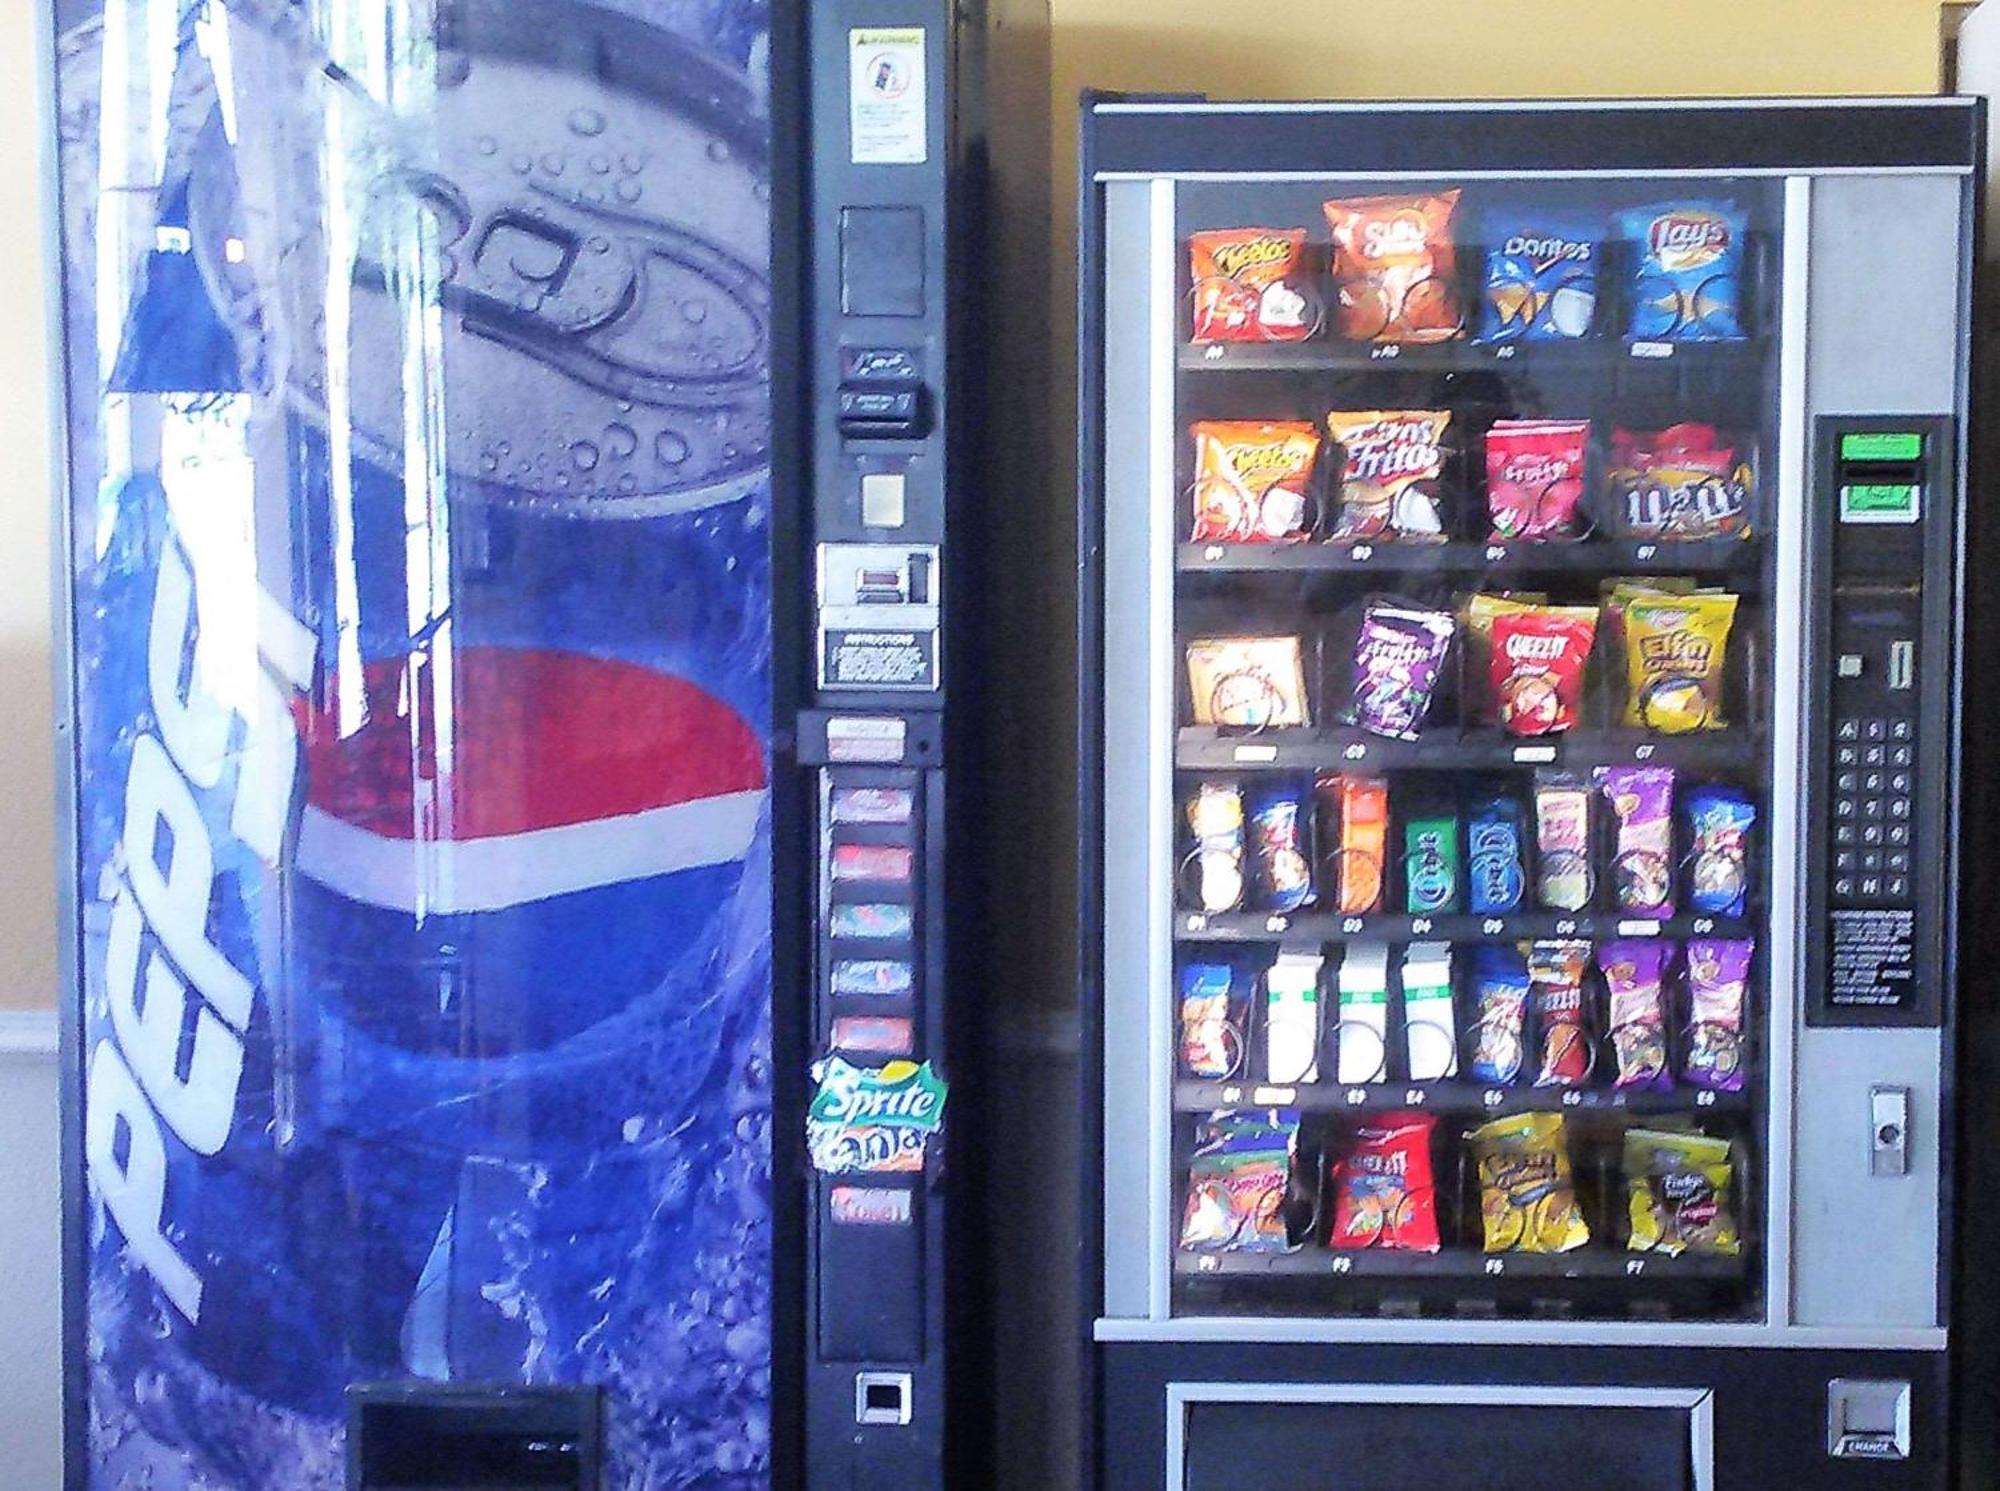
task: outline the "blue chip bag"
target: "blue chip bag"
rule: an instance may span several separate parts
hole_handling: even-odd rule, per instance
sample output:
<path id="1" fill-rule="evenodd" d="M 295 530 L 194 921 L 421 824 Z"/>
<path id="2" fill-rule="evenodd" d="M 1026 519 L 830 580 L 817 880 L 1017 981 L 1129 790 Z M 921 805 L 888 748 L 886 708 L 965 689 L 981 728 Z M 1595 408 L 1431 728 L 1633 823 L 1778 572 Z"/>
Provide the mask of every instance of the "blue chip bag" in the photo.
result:
<path id="1" fill-rule="evenodd" d="M 1470 911 L 1476 915 L 1488 916 L 1513 912 L 1521 905 L 1527 882 L 1525 855 L 1525 814 L 1518 803 L 1498 797 L 1474 807 L 1468 824 L 1469 895 Z"/>
<path id="2" fill-rule="evenodd" d="M 1745 793 L 1730 787 L 1710 786 L 1693 789 L 1683 797 L 1684 842 L 1689 846 L 1686 863 L 1690 906 L 1697 912 L 1712 916 L 1742 917 L 1747 910 L 1753 835 L 1756 819 L 1756 806 Z"/>
<path id="3" fill-rule="evenodd" d="M 1595 222 L 1580 216 L 1550 212 L 1497 213 L 1485 221 L 1486 260 L 1479 342 L 1574 340 L 1588 335 L 1595 315 L 1600 229 Z"/>
<path id="4" fill-rule="evenodd" d="M 1516 945 L 1488 942 L 1474 948 L 1474 1006 L 1476 1014 L 1473 1058 L 1468 1067 L 1474 1080 L 1495 1085 L 1511 1085 L 1522 1075 L 1526 1052 L 1526 1022 L 1531 982 L 1528 964 Z"/>
<path id="5" fill-rule="evenodd" d="M 1622 210 L 1614 219 L 1620 238 L 1633 244 L 1633 260 L 1628 337 L 1637 341 L 1703 342 L 1739 339 L 1746 335 L 1742 306 L 1745 217 L 1732 202 L 1690 201 Z"/>

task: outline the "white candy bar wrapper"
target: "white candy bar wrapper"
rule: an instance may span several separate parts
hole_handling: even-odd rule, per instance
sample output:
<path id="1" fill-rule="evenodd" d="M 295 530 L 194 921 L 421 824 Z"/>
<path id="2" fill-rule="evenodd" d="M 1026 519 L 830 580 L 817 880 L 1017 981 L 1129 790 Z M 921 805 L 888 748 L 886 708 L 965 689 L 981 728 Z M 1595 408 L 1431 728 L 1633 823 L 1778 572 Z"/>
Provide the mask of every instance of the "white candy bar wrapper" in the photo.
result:
<path id="1" fill-rule="evenodd" d="M 1406 948 L 1403 972 L 1405 1027 L 1409 1076 L 1413 1082 L 1441 1081 L 1456 1076 L 1458 1069 L 1458 1037 L 1452 993 L 1451 946 L 1445 943 L 1416 943 Z"/>
<path id="2" fill-rule="evenodd" d="M 1362 942 L 1347 945 L 1339 976 L 1339 1003 L 1338 1080 L 1344 1087 L 1384 1081 L 1387 1067 L 1387 944 Z"/>
<path id="3" fill-rule="evenodd" d="M 1282 952 L 1266 976 L 1266 1081 L 1280 1086 L 1318 1081 L 1319 1011 L 1319 982 L 1324 958 L 1318 953 Z"/>

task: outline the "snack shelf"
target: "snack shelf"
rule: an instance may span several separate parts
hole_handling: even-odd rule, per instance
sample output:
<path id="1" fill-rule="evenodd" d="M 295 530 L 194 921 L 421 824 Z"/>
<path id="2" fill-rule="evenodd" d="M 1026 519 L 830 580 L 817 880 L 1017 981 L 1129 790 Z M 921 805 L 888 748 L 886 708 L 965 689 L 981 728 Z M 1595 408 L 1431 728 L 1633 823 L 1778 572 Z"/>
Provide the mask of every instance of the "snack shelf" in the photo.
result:
<path id="1" fill-rule="evenodd" d="M 1734 1280 L 1746 1272 L 1747 1257 L 1626 1252 L 1590 1246 L 1565 1254 L 1506 1253 L 1488 1254 L 1474 1248 L 1447 1248 L 1434 1253 L 1381 1249 L 1335 1250 L 1310 1245 L 1288 1253 L 1176 1250 L 1174 1272 L 1184 1277 L 1340 1277 L 1598 1279 L 1639 1279 Z"/>
<path id="2" fill-rule="evenodd" d="M 1389 914 L 1350 916 L 1322 913 L 1239 912 L 1214 914 L 1182 910 L 1177 916 L 1175 938 L 1185 942 L 1326 944 L 1358 939 L 1395 941 L 1424 940 L 1451 942 L 1484 940 L 1519 941 L 1562 938 L 1593 940 L 1640 937 L 1754 937 L 1756 924 L 1742 919 L 1692 915 L 1661 919 L 1624 916 L 1606 912 L 1565 913 L 1528 911 L 1495 916 L 1463 915 L 1416 916 Z"/>
<path id="3" fill-rule="evenodd" d="M 1613 373 L 1626 368 L 1669 370 L 1759 369 L 1768 351 L 1765 340 L 1752 338 L 1710 341 L 1636 341 L 1603 336 L 1575 340 L 1486 344 L 1462 339 L 1427 344 L 1346 342 L 1324 338 L 1290 343 L 1183 343 L 1177 352 L 1178 367 L 1185 372 L 1332 372 L 1395 371 L 1430 374 L 1455 371 L 1543 376 L 1564 373 Z"/>
<path id="4" fill-rule="evenodd" d="M 1502 736 L 1493 731 L 1427 730 L 1415 741 L 1386 738 L 1351 727 L 1288 727 L 1249 732 L 1206 726 L 1184 726 L 1179 730 L 1175 766 L 1185 770 L 1489 770 L 1552 766 L 1582 769 L 1599 765 L 1654 764 L 1705 770 L 1741 769 L 1755 765 L 1760 744 L 1757 732 L 1740 727 L 1673 736 L 1632 729 L 1579 730 L 1533 739 Z"/>
<path id="5" fill-rule="evenodd" d="M 1549 1111 L 1643 1115 L 1676 1114 L 1704 1115 L 1742 1113 L 1750 1108 L 1749 1094 L 1682 1087 L 1666 1092 L 1629 1092 L 1606 1088 L 1535 1087 L 1530 1085 L 1496 1086 L 1460 1080 L 1416 1084 L 1395 1080 L 1348 1086 L 1327 1082 L 1286 1086 L 1239 1081 L 1182 1079 L 1175 1083 L 1174 1104 L 1177 1112 L 1202 1114 L 1232 1108 L 1286 1107 L 1305 1112 L 1371 1113 L 1414 1110 L 1492 1116 L 1528 1111 Z"/>
<path id="6" fill-rule="evenodd" d="M 1456 540 L 1440 544 L 1393 543 L 1342 545 L 1314 541 L 1266 544 L 1182 543 L 1177 550 L 1176 567 L 1183 575 L 1262 573 L 1394 573 L 1563 574 L 1737 573 L 1755 570 L 1762 560 L 1759 543 L 1732 538 L 1677 541 L 1642 541 L 1594 538 L 1570 543 L 1496 543 Z"/>

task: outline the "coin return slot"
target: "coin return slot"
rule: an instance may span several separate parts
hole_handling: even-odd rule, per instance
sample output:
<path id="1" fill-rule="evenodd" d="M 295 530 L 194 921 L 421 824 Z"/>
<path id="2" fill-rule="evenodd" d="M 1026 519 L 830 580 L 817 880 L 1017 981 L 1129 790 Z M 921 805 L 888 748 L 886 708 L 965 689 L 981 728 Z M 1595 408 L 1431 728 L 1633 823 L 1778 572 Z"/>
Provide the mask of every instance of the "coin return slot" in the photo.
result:
<path id="1" fill-rule="evenodd" d="M 863 1373 L 856 1374 L 856 1422 L 863 1425 L 908 1426 L 912 1420 L 913 1377 L 907 1373 Z"/>

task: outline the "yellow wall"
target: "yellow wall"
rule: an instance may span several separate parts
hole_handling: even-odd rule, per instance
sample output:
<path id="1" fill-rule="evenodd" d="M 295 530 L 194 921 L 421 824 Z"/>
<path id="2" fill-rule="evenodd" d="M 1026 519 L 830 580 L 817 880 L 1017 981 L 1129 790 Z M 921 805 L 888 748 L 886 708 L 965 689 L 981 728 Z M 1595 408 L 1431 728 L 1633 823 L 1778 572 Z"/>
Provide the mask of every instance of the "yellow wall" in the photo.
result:
<path id="1" fill-rule="evenodd" d="M 49 1006 L 56 994 L 54 910 L 48 517 L 50 499 L 48 358 L 45 331 L 45 272 L 39 223 L 40 127 L 36 106 L 43 90 L 32 22 L 43 0 L 0 0 L 0 440 L 0 1010 Z"/>

